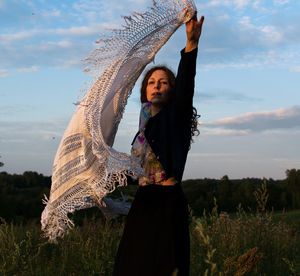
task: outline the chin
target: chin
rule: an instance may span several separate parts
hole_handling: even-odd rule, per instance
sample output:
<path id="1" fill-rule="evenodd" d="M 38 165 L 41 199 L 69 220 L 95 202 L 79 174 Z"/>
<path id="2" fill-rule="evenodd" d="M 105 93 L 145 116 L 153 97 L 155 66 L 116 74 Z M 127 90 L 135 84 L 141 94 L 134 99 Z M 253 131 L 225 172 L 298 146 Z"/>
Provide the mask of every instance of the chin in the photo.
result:
<path id="1" fill-rule="evenodd" d="M 153 98 L 151 101 L 152 104 L 159 105 L 163 105 L 167 103 L 167 100 L 165 99 L 157 98 Z"/>
<path id="2" fill-rule="evenodd" d="M 155 98 L 151 100 L 151 103 L 154 104 L 161 104 L 162 103 L 161 99 L 160 99 Z"/>

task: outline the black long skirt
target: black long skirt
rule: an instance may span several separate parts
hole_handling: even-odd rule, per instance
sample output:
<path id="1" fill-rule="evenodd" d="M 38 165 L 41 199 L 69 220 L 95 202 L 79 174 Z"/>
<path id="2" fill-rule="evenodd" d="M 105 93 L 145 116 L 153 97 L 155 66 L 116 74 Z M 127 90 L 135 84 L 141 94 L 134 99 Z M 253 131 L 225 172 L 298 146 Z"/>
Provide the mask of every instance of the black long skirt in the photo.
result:
<path id="1" fill-rule="evenodd" d="M 189 275 L 190 249 L 190 244 L 188 220 L 188 208 L 186 200 L 180 184 L 172 186 L 149 185 L 139 187 L 127 218 L 122 238 L 120 242 L 116 257 L 113 276 L 167 276 L 176 275 L 185 276 Z"/>

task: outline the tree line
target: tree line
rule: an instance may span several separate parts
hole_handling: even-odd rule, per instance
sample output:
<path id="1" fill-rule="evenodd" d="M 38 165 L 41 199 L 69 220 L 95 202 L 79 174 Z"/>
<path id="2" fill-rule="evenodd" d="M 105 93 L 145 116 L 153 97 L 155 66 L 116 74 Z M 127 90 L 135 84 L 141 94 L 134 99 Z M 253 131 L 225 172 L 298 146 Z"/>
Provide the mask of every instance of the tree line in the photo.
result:
<path id="1" fill-rule="evenodd" d="M 216 200 L 219 211 L 224 211 L 229 213 L 237 211 L 237 208 L 240 206 L 246 211 L 250 210 L 255 211 L 257 207 L 257 202 L 254 194 L 264 181 L 267 186 L 268 195 L 267 208 L 275 211 L 300 209 L 300 170 L 295 169 L 291 169 L 286 171 L 286 178 L 282 180 L 251 178 L 235 179 L 231 179 L 226 175 L 219 179 L 206 179 L 186 180 L 183 184 L 183 188 L 193 211 L 197 216 L 201 216 L 204 210 L 211 210 L 214 206 Z"/>
<path id="2" fill-rule="evenodd" d="M 216 200 L 219 211 L 235 212 L 238 206 L 242 206 L 244 210 L 255 210 L 256 206 L 256 201 L 254 195 L 254 191 L 261 186 L 262 182 L 266 181 L 269 196 L 267 206 L 269 209 L 284 210 L 300 209 L 300 169 L 290 169 L 286 171 L 286 178 L 282 180 L 265 179 L 255 178 L 231 179 L 226 175 L 219 179 L 208 179 L 210 178 L 186 180 L 181 183 L 194 216 L 201 216 L 205 210 L 209 212 L 214 206 Z M 0 172 L 0 217 L 7 221 L 20 222 L 24 222 L 30 220 L 38 221 L 40 218 L 41 213 L 44 207 L 42 200 L 45 195 L 49 196 L 51 181 L 51 177 L 35 172 L 28 171 L 21 174 L 9 174 L 6 172 Z M 138 186 L 129 186 L 115 191 L 113 196 L 118 197 L 121 190 L 131 200 Z"/>

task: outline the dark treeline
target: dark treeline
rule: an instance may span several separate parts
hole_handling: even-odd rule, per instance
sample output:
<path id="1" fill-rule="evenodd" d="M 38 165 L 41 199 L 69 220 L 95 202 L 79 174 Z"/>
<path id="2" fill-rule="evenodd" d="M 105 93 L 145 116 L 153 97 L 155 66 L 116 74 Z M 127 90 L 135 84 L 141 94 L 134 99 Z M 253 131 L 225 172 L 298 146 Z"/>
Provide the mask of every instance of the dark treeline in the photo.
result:
<path id="1" fill-rule="evenodd" d="M 193 211 L 194 215 L 199 216 L 203 215 L 203 210 L 207 210 L 209 211 L 214 207 L 216 198 L 218 209 L 219 211 L 234 212 L 238 210 L 236 209 L 240 206 L 246 211 L 250 210 L 255 211 L 257 207 L 257 202 L 254 193 L 257 189 L 261 187 L 262 183 L 266 181 L 268 194 L 267 208 L 270 210 L 289 210 L 300 209 L 300 170 L 292 169 L 286 171 L 286 177 L 284 180 L 280 180 L 253 178 L 236 179 L 234 180 L 229 179 L 227 175 L 218 180 L 212 179 L 188 180 L 184 182 L 183 187 L 188 199 L 190 205 Z"/>
<path id="2" fill-rule="evenodd" d="M 294 169 L 286 170 L 286 178 L 282 180 L 251 178 L 232 180 L 226 175 L 219 179 L 196 179 L 183 181 L 182 185 L 194 215 L 201 216 L 204 210 L 210 211 L 213 207 L 216 198 L 219 211 L 235 212 L 240 204 L 244 210 L 255 210 L 257 205 L 254 195 L 254 191 L 261 186 L 262 182 L 266 181 L 269 197 L 267 206 L 269 209 L 282 210 L 300 209 L 300 170 Z M 7 221 L 20 222 L 31 220 L 38 220 L 44 207 L 42 201 L 44 194 L 48 196 L 51 184 L 51 177 L 42 175 L 35 172 L 25 172 L 21 175 L 15 174 L 9 174 L 5 172 L 0 172 L 0 217 Z M 131 198 L 134 194 L 136 190 L 137 186 L 129 186 L 116 191 L 114 195 L 119 196 L 121 190 Z"/>
<path id="3" fill-rule="evenodd" d="M 35 220 L 40 217 L 42 211 L 44 207 L 42 203 L 42 199 L 44 198 L 44 194 L 49 195 L 49 192 L 51 184 L 51 177 L 45 176 L 36 172 L 26 171 L 22 175 L 14 174 L 9 174 L 5 172 L 0 172 L 0 217 L 4 218 L 7 221 L 21 222 L 29 220 Z"/>

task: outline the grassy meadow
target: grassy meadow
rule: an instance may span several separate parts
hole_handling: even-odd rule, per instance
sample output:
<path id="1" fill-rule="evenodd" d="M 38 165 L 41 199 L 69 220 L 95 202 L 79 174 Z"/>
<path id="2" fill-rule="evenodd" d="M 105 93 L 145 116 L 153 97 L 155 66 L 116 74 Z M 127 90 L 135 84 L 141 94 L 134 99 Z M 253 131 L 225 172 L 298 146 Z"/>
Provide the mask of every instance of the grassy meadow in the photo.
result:
<path id="1" fill-rule="evenodd" d="M 194 217 L 191 212 L 190 228 L 191 236 L 191 276 L 208 275 L 300 275 L 300 210 L 284 213 L 271 213 L 264 208 L 268 197 L 264 186 L 256 191 L 257 207 L 255 212 L 245 212 L 240 206 L 235 214 L 230 214 L 219 212 L 216 203 L 213 211 L 200 217 Z M 0 275 L 111 275 L 115 255 L 124 225 L 124 218 L 108 222 L 98 218 L 89 218 L 81 221 L 80 225 L 72 229 L 65 237 L 54 244 L 48 243 L 46 239 L 41 236 L 40 227 L 37 223 L 28 223 L 24 225 L 9 224 L 2 220 L 0 224 Z"/>

